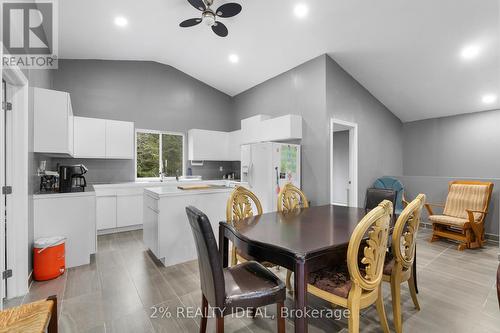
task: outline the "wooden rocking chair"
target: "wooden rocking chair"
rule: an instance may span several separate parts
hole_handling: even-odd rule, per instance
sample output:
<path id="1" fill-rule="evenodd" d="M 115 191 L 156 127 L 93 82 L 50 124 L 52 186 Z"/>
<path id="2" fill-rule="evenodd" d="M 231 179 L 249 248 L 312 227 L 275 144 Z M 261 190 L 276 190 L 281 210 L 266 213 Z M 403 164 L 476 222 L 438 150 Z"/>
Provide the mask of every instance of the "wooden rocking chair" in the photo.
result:
<path id="1" fill-rule="evenodd" d="M 429 214 L 429 219 L 433 225 L 433 234 L 430 242 L 435 241 L 441 238 L 446 238 L 459 241 L 458 250 L 463 250 L 466 248 L 480 248 L 484 243 L 484 221 L 487 214 L 493 188 L 493 183 L 489 182 L 469 181 L 451 181 L 449 187 L 449 191 L 445 206 L 428 203 L 425 206 Z M 433 211 L 432 206 L 444 208 L 442 215 L 435 215 Z"/>

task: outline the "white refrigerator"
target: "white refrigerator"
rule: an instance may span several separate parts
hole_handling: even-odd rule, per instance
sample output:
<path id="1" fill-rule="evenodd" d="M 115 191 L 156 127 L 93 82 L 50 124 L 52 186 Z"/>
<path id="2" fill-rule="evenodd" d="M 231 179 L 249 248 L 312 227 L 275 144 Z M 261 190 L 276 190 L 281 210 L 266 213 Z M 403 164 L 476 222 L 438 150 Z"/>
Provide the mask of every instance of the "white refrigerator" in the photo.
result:
<path id="1" fill-rule="evenodd" d="M 241 181 L 247 183 L 250 190 L 255 193 L 261 202 L 264 213 L 277 210 L 277 198 L 279 191 L 283 185 L 289 182 L 293 183 L 296 187 L 301 188 L 301 149 L 300 145 L 289 144 L 270 142 L 241 145 Z"/>

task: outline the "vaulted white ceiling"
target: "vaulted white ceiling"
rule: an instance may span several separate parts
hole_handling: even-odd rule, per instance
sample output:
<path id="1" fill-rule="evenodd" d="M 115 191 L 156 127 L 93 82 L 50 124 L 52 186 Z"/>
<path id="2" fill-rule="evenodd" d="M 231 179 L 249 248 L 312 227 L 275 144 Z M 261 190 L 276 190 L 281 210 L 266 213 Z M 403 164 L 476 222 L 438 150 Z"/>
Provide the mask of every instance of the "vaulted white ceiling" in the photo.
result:
<path id="1" fill-rule="evenodd" d="M 177 25 L 185 19 L 201 15 L 185 0 L 59 0 L 60 24 L 60 58 L 87 59 L 152 60 L 170 65 L 232 96 L 237 94 L 319 55 L 327 53 L 403 121 L 408 121 L 500 108 L 500 0 L 376 0 L 233 0 L 242 4 L 243 10 L 238 16 L 222 20 L 229 29 L 229 37 L 223 38 L 217 37 L 210 28 L 201 24 L 191 28 L 181 28 Z M 480 48 L 477 57 L 466 61 L 460 55 L 462 48 L 471 44 Z M 303 20 L 295 17 L 293 10 L 297 2 L 309 5 L 309 13 Z M 115 16 L 125 16 L 130 23 L 124 28 L 116 27 L 113 22 Z M 496 94 L 499 98 L 488 105 L 481 100 L 484 94 Z M 227 60 L 230 53 L 238 54 L 240 63 L 232 64 Z M 215 0 L 214 7 L 233 1 Z"/>

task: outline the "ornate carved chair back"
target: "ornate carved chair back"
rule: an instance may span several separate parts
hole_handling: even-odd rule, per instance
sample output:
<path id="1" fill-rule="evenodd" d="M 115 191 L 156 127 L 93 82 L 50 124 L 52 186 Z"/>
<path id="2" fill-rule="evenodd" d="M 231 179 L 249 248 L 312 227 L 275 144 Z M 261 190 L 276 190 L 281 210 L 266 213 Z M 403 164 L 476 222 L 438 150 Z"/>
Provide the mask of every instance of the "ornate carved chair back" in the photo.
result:
<path id="1" fill-rule="evenodd" d="M 393 204 L 385 199 L 378 207 L 369 212 L 360 222 L 354 230 L 349 243 L 347 255 L 347 264 L 351 280 L 355 286 L 365 291 L 373 291 L 379 287 L 382 279 L 384 263 L 387 247 L 389 231 L 389 225 L 393 210 Z M 368 232 L 368 238 L 366 241 L 366 245 L 363 250 L 363 256 L 360 263 L 364 265 L 364 269 L 360 268 L 359 263 L 359 252 L 362 242 L 365 236 Z"/>
<path id="2" fill-rule="evenodd" d="M 261 215 L 263 211 L 262 206 L 259 200 L 255 194 L 246 188 L 241 186 L 237 186 L 233 191 L 230 196 L 227 202 L 226 213 L 226 221 L 238 221 L 242 219 L 257 215 Z M 254 210 L 255 207 L 256 213 Z"/>
<path id="3" fill-rule="evenodd" d="M 415 245 L 421 217 L 421 213 L 426 200 L 426 194 L 419 194 L 416 199 L 411 202 L 402 212 L 397 220 L 393 231 L 392 246 L 393 254 L 397 262 L 399 262 L 404 270 L 411 268 L 415 257 Z"/>
<path id="4" fill-rule="evenodd" d="M 232 192 L 227 202 L 226 211 L 226 220 L 233 223 L 252 216 L 259 215 L 263 213 L 262 205 L 257 197 L 254 193 L 242 186 L 237 186 Z M 240 262 L 251 258 L 245 258 L 245 255 L 238 251 L 233 243 L 231 250 L 231 266 L 233 266 Z"/>
<path id="5" fill-rule="evenodd" d="M 278 197 L 277 210 L 280 212 L 289 212 L 295 210 L 299 208 L 308 208 L 309 206 L 308 200 L 305 194 L 298 188 L 291 183 L 286 183 L 283 187 L 279 193 Z"/>

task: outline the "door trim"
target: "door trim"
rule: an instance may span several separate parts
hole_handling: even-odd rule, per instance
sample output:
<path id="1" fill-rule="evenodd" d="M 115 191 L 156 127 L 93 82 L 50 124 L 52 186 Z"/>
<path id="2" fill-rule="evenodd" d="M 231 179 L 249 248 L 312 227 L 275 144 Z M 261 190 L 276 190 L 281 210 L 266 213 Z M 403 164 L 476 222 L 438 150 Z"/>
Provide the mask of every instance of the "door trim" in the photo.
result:
<path id="1" fill-rule="evenodd" d="M 28 198 L 28 180 L 29 176 L 28 165 L 28 80 L 24 74 L 18 67 L 12 68 L 6 68 L 0 67 L 2 78 L 13 88 L 12 97 L 12 136 L 12 159 L 7 163 L 11 163 L 12 177 L 11 185 L 13 188 L 8 209 L 9 209 L 9 219 L 7 231 L 7 266 L 13 270 L 13 275 L 8 281 L 6 293 L 7 298 L 17 297 L 26 294 L 28 290 L 29 269 L 28 264 L 29 249 L 28 230 L 29 209 Z"/>
<path id="2" fill-rule="evenodd" d="M 358 124 L 334 118 L 331 118 L 329 130 L 330 134 L 330 203 L 335 204 L 333 201 L 333 161 L 333 142 L 334 124 L 341 125 L 349 129 L 349 173 L 351 181 L 351 188 L 348 199 L 350 207 L 358 207 L 359 203 L 358 202 Z"/>

